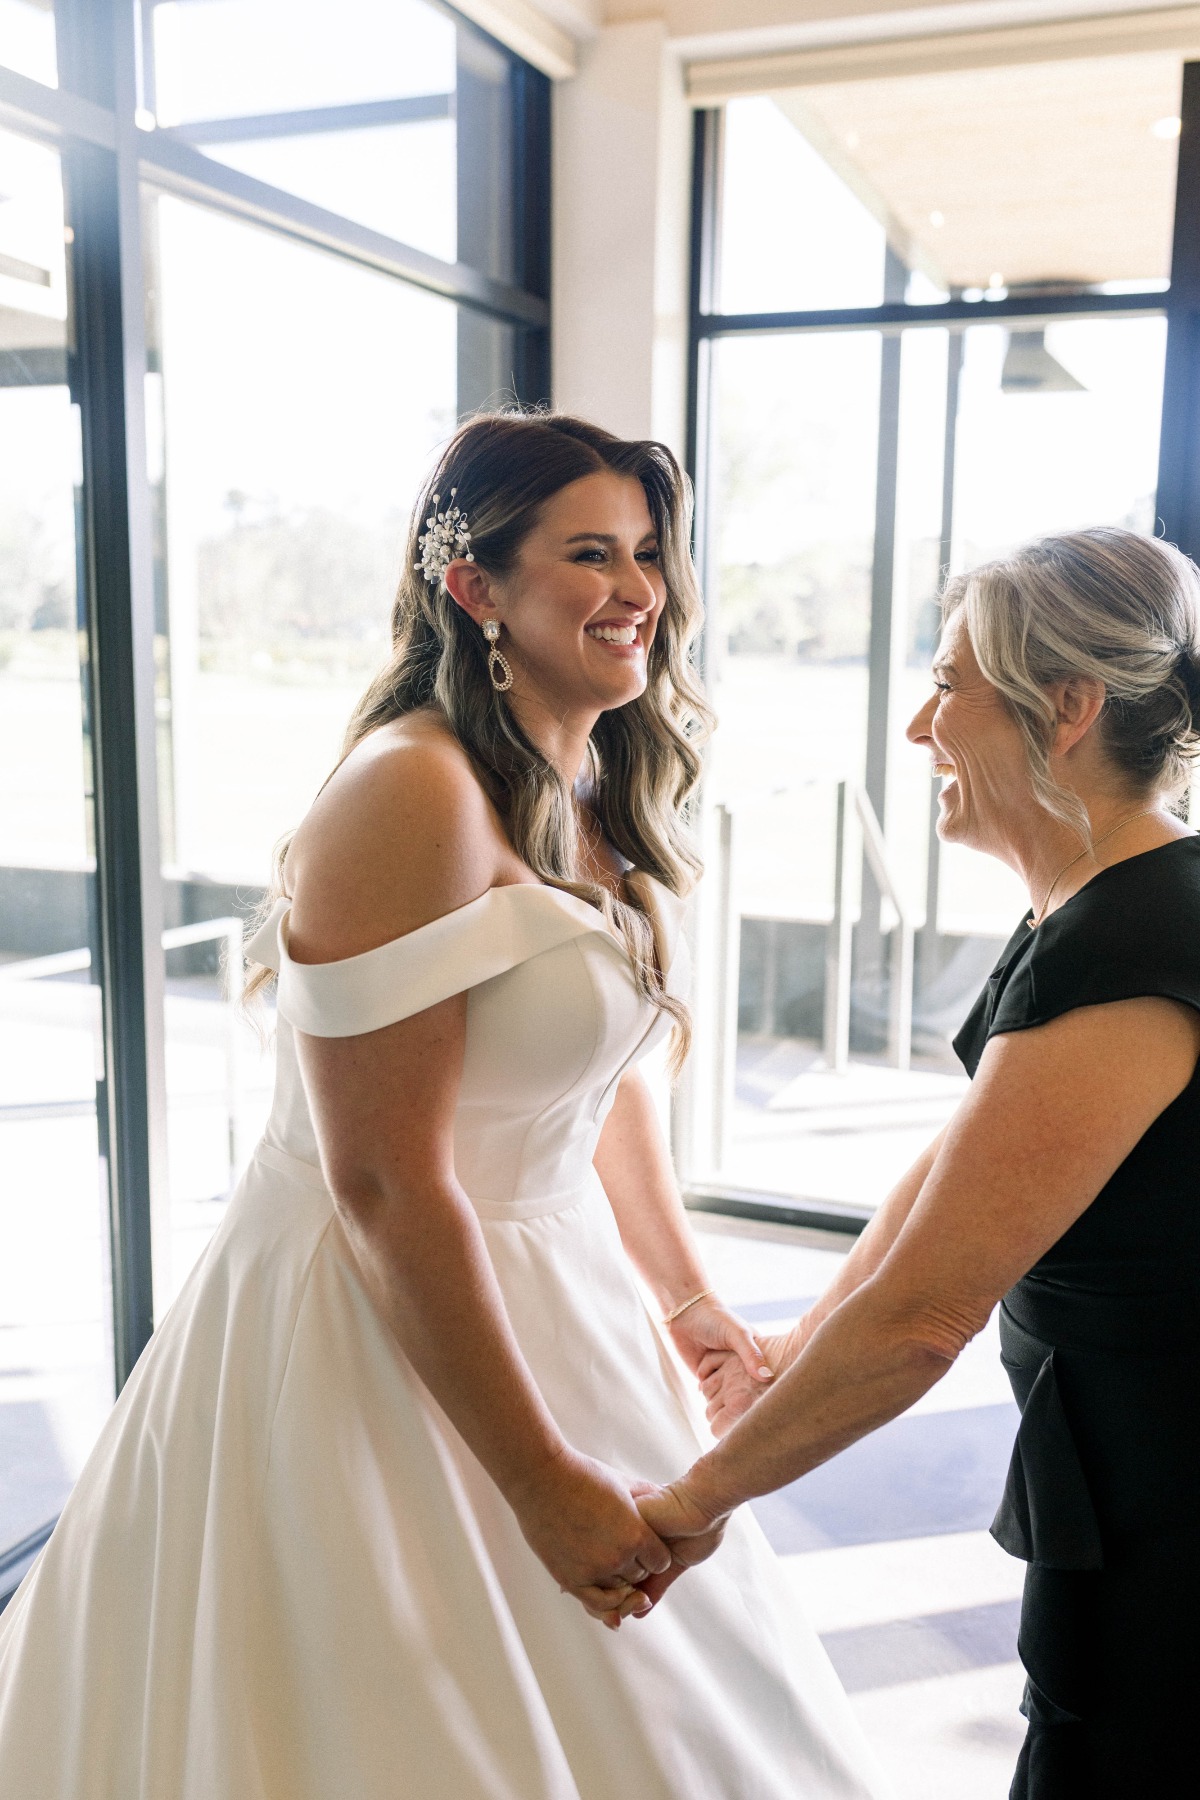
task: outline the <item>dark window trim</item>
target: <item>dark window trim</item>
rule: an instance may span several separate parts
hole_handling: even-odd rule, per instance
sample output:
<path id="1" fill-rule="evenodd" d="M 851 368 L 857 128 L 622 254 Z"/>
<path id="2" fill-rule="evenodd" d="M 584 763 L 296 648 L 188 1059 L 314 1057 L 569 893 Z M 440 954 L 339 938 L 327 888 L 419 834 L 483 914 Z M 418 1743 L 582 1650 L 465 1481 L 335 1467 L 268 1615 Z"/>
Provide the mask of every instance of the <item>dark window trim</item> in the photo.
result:
<path id="1" fill-rule="evenodd" d="M 454 95 L 446 93 L 433 93 L 394 99 L 183 122 L 167 127 L 159 126 L 158 130 L 197 146 L 299 136 L 325 135 L 446 119 L 454 116 Z"/>
<path id="2" fill-rule="evenodd" d="M 716 309 L 722 165 L 723 108 L 698 109 L 694 120 L 686 459 L 696 492 L 696 553 L 704 588 L 711 565 L 711 394 L 713 345 L 717 340 L 742 336 L 875 331 L 887 338 L 909 329 L 949 328 L 953 345 L 970 326 L 1015 321 L 1038 323 L 1070 318 L 1166 316 L 1168 326 L 1157 508 L 1161 534 L 1200 561 L 1200 63 L 1184 64 L 1171 280 L 1167 288 L 1128 293 L 1076 293 L 917 304 L 896 301 L 873 307 L 724 314 Z M 866 1223 L 870 1211 L 811 1199 L 743 1191 L 684 1168 L 689 1208 L 740 1217 L 855 1231 Z M 952 507 L 954 414 L 959 362 L 950 358 L 942 531 L 943 561 L 948 558 Z M 885 722 L 889 698 L 887 682 L 875 685 L 870 704 Z M 894 485 L 896 469 L 881 470 Z M 923 933 L 923 962 L 929 947 Z"/>
<path id="3" fill-rule="evenodd" d="M 116 126 L 113 111 L 65 88 L 53 88 L 0 65 L 0 125 L 16 133 L 58 143 L 73 139 L 91 143 L 110 150 L 116 146 Z"/>
<path id="4" fill-rule="evenodd" d="M 914 304 L 895 302 L 872 307 L 743 314 L 701 313 L 694 318 L 693 329 L 700 340 L 726 336 L 870 330 L 894 333 L 914 328 L 981 325 L 1015 319 L 1030 322 L 1051 322 L 1057 318 L 1096 315 L 1131 317 L 1166 311 L 1170 294 L 1168 288 L 1125 293 L 1079 292 L 1075 294 L 1047 296 L 1013 296 L 1005 299 Z"/>
<path id="5" fill-rule="evenodd" d="M 512 103 L 518 167 L 518 259 L 523 285 L 505 284 L 462 262 L 449 263 L 214 160 L 196 146 L 203 134 L 218 142 L 227 124 L 267 128 L 273 115 L 247 120 L 203 122 L 164 130 L 142 130 L 113 110 L 82 91 L 90 61 L 69 52 L 79 11 L 64 0 L 58 22 L 63 73 L 77 65 L 81 79 L 73 86 L 50 87 L 0 66 L 0 126 L 65 147 L 77 140 L 115 151 L 119 137 L 134 145 L 142 178 L 151 185 L 255 223 L 518 326 L 535 339 L 549 328 L 549 138 L 550 84 L 548 79 L 468 21 L 460 22 L 503 52 L 513 69 Z M 300 120 L 318 121 L 307 129 L 357 128 L 437 103 L 445 116 L 447 95 L 276 115 L 289 131 L 302 129 Z M 521 398 L 546 399 L 548 351 L 534 341 L 523 358 L 535 380 L 521 391 Z M 95 0 L 87 11 L 95 21 L 121 18 L 128 9 L 123 0 Z"/>
<path id="6" fill-rule="evenodd" d="M 139 159 L 142 176 L 151 185 L 278 232 L 517 325 L 544 328 L 550 320 L 547 300 L 496 280 L 462 263 L 449 263 L 218 162 L 167 132 L 139 133 Z"/>
<path id="7" fill-rule="evenodd" d="M 779 1224 L 857 1238 L 870 1222 L 874 1209 L 815 1198 L 730 1187 L 715 1183 L 704 1183 L 684 1189 L 684 1202 L 688 1211 L 764 1223 Z"/>
<path id="8" fill-rule="evenodd" d="M 1165 537 L 1200 561 L 1200 279 L 1200 63 L 1191 62 L 1184 65 L 1171 279 L 1157 506 Z"/>
<path id="9" fill-rule="evenodd" d="M 511 72 L 507 101 L 514 140 L 514 285 L 463 263 L 446 263 L 206 157 L 183 133 L 143 130 L 137 123 L 134 0 L 55 0 L 60 86 L 53 88 L 0 66 L 0 127 L 58 149 L 63 162 L 72 316 L 71 349 L 0 355 L 0 385 L 68 384 L 81 415 L 85 496 L 78 554 L 89 645 L 87 696 L 94 764 L 98 902 L 94 950 L 102 978 L 105 1069 L 97 1084 L 98 1137 L 109 1208 L 116 1386 L 124 1384 L 153 1327 L 153 1200 L 163 1189 L 165 1110 L 162 997 L 162 882 L 159 856 L 153 652 L 154 606 L 150 508 L 144 441 L 145 305 L 140 202 L 143 183 L 222 210 L 514 326 L 514 397 L 544 403 L 549 395 L 551 82 L 457 13 L 456 21 L 503 52 Z M 284 116 L 289 129 L 346 129 L 450 112 L 446 96 Z M 16 1546 L 0 1546 L 0 1605 L 49 1535 L 52 1521 Z"/>

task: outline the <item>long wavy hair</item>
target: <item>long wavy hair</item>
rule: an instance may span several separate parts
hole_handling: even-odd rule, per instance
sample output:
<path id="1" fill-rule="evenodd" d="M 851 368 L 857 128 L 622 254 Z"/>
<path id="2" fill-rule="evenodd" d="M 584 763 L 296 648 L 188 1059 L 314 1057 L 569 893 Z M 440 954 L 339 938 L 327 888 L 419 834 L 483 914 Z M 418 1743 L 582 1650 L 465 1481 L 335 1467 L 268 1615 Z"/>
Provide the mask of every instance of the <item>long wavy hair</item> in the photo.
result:
<path id="1" fill-rule="evenodd" d="M 588 804 L 609 842 L 629 864 L 680 896 L 691 890 L 701 870 L 688 827 L 691 800 L 701 771 L 700 749 L 712 722 L 690 655 L 704 616 L 690 548 L 691 486 L 669 449 L 657 442 L 623 440 L 582 419 L 552 412 L 515 410 L 475 417 L 457 430 L 425 484 L 413 513 L 391 624 L 393 652 L 358 704 L 348 725 L 341 758 L 377 728 L 418 709 L 436 709 L 462 747 L 501 818 L 515 852 L 539 881 L 594 904 L 627 950 L 638 991 L 675 1021 L 673 1064 L 681 1065 L 690 1039 L 690 1017 L 683 1003 L 666 992 L 655 954 L 652 924 L 639 904 L 590 879 L 580 862 L 577 814 L 571 789 L 520 725 L 506 698 L 491 685 L 483 633 L 440 584 L 427 582 L 420 570 L 419 538 L 439 496 L 454 496 L 469 522 L 474 560 L 490 575 L 506 578 L 517 568 L 522 545 L 552 496 L 581 478 L 607 470 L 640 481 L 658 540 L 666 598 L 648 658 L 646 688 L 636 699 L 601 714 L 591 734 L 583 780 Z M 264 913 L 282 893 L 287 839 L 276 850 L 275 875 Z M 270 971 L 254 969 L 246 988 L 249 994 L 270 980 Z"/>

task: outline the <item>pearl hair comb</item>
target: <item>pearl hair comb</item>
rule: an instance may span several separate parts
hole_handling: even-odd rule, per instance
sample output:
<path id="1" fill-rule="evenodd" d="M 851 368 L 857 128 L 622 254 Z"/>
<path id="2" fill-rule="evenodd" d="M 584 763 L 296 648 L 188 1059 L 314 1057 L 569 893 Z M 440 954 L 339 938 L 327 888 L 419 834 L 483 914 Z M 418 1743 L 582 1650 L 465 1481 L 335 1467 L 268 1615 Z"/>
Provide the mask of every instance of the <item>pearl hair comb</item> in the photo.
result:
<path id="1" fill-rule="evenodd" d="M 418 542 L 421 558 L 413 567 L 422 571 L 426 581 L 436 584 L 441 582 L 451 561 L 461 557 L 468 561 L 475 561 L 470 548 L 471 538 L 466 515 L 455 503 L 439 511 L 440 495 L 432 495 L 434 511 L 426 520 L 426 530 L 419 535 Z M 455 501 L 457 489 L 451 488 L 449 498 L 451 502 Z"/>

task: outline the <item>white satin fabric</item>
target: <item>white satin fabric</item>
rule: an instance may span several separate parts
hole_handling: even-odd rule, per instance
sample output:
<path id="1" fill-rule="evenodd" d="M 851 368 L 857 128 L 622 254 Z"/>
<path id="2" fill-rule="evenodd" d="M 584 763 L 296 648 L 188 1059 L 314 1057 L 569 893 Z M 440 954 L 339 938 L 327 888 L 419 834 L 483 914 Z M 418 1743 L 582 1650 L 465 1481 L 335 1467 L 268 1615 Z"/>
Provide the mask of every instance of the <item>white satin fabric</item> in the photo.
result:
<path id="1" fill-rule="evenodd" d="M 321 1036 L 369 1032 L 469 988 L 466 1057 L 456 1131 L 457 1173 L 476 1207 L 522 1352 L 568 1440 L 626 1473 L 665 1481 L 689 1465 L 700 1442 L 695 1410 L 641 1300 L 591 1158 L 621 1073 L 661 1038 L 667 1023 L 637 994 L 623 949 L 591 906 L 551 888 L 503 887 L 377 951 L 318 968 L 289 960 L 284 902 L 250 948 L 279 971 L 278 1079 L 270 1125 L 221 1227 L 127 1383 L 46 1549 L 0 1621 L 0 1794 L 22 1800 L 872 1800 L 886 1793 L 820 1643 L 800 1618 L 754 1520 L 736 1517 L 719 1554 L 673 1589 L 651 1618 L 610 1634 L 563 1594 L 528 1549 L 506 1504 L 409 1368 L 366 1297 L 325 1184 L 294 1051 L 293 1028 Z M 673 988 L 679 989 L 678 902 L 649 881 L 643 891 Z"/>

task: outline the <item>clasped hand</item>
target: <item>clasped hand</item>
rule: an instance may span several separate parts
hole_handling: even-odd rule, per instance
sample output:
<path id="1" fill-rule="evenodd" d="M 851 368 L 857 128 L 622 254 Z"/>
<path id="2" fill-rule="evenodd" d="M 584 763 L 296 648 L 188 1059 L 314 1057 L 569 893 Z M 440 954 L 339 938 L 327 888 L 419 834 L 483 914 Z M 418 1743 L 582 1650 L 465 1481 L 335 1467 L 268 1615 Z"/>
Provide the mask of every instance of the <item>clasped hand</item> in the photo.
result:
<path id="1" fill-rule="evenodd" d="M 613 1626 L 629 1614 L 651 1610 L 652 1599 L 640 1591 L 639 1583 L 670 1571 L 671 1552 L 640 1515 L 636 1498 L 649 1484 L 630 1483 L 604 1464 L 564 1446 L 552 1467 L 530 1483 L 525 1493 L 514 1499 L 514 1508 L 527 1542 L 563 1590 L 572 1594 L 594 1616 Z"/>
<path id="2" fill-rule="evenodd" d="M 565 1448 L 550 1471 L 528 1487 L 515 1505 L 525 1538 L 564 1591 L 571 1593 L 593 1615 L 614 1630 L 624 1618 L 647 1614 L 682 1572 L 710 1556 L 722 1539 L 725 1520 L 712 1518 L 688 1489 L 686 1479 L 667 1488 L 623 1478 L 602 1463 Z M 703 1387 L 712 1420 L 715 1407 L 730 1423 L 764 1391 L 772 1378 L 771 1362 L 746 1324 L 713 1297 L 688 1309 L 668 1328 L 678 1354 Z"/>

